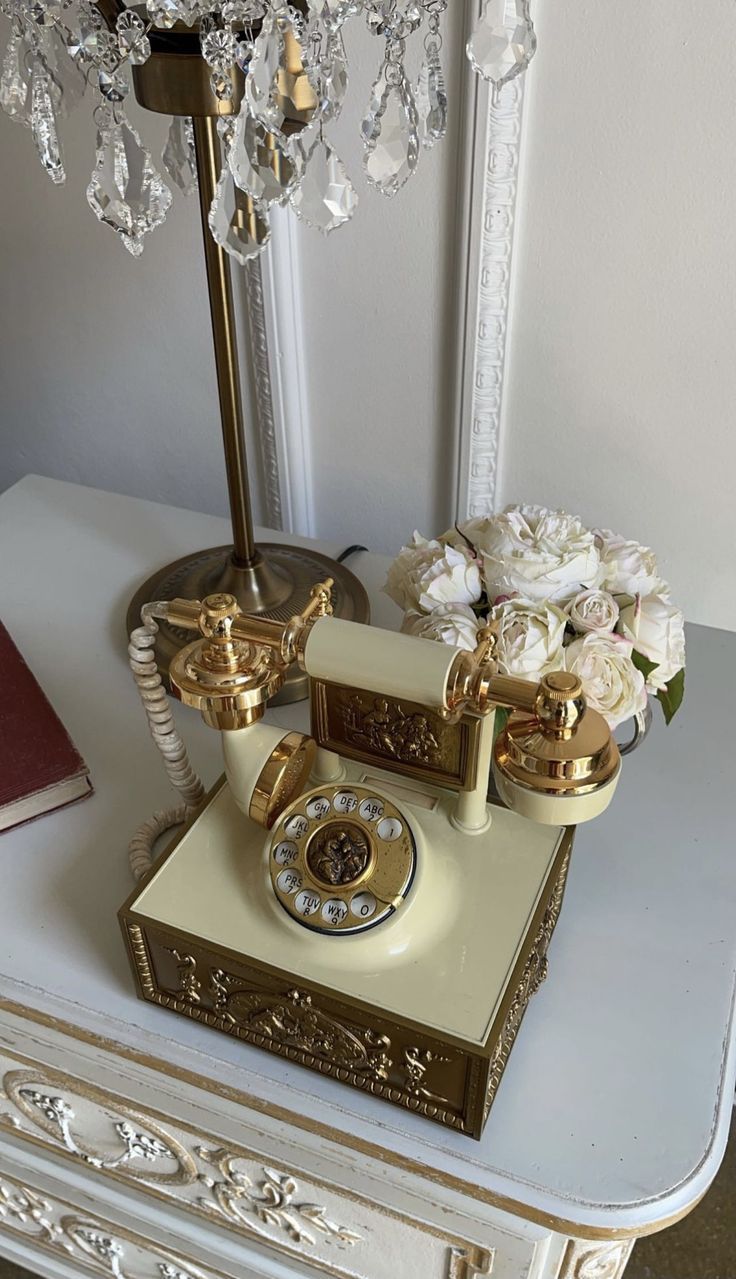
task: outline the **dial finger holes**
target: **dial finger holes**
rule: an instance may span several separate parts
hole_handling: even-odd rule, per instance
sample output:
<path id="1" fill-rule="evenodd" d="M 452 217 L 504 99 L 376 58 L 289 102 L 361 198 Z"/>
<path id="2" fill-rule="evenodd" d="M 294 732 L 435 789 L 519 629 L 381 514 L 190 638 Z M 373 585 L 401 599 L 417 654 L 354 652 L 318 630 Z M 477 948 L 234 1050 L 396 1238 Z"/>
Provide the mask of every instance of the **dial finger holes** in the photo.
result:
<path id="1" fill-rule="evenodd" d="M 309 822 L 305 816 L 298 814 L 291 817 L 286 823 L 284 828 L 284 832 L 289 839 L 299 839 L 303 838 L 309 828 Z"/>
<path id="2" fill-rule="evenodd" d="M 274 860 L 278 865 L 285 866 L 291 866 L 298 857 L 298 847 L 293 841 L 283 841 L 275 847 L 273 854 Z"/>
<path id="3" fill-rule="evenodd" d="M 317 796 L 310 800 L 306 806 L 306 812 L 308 817 L 313 820 L 321 820 L 330 812 L 331 806 L 330 801 L 324 796 Z"/>
<path id="4" fill-rule="evenodd" d="M 358 797 L 353 791 L 347 790 L 336 792 L 333 801 L 333 806 L 336 813 L 343 815 L 352 813 L 356 808 L 358 804 Z"/>

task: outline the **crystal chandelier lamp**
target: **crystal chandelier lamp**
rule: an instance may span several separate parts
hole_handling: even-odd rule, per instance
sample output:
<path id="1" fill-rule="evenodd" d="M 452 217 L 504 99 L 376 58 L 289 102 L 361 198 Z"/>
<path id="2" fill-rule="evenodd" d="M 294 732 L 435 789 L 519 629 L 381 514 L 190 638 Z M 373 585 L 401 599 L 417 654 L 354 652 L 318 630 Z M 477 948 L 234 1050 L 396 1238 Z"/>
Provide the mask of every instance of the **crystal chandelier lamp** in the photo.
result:
<path id="1" fill-rule="evenodd" d="M 29 127 L 41 164 L 54 184 L 66 180 L 59 123 L 87 92 L 97 128 L 96 154 L 86 198 L 96 218 L 111 227 L 131 254 L 140 255 L 147 235 L 163 222 L 172 201 L 171 184 L 185 195 L 199 192 L 234 545 L 196 553 L 159 571 L 143 585 L 130 605 L 129 622 L 138 623 L 140 604 L 152 598 L 198 597 L 224 590 L 235 594 L 243 610 L 284 618 L 303 608 L 313 581 L 333 576 L 336 612 L 367 621 L 369 603 L 361 585 L 347 569 L 310 550 L 254 542 L 230 273 L 230 260 L 250 270 L 270 239 L 269 212 L 274 205 L 287 206 L 297 218 L 324 235 L 334 232 L 354 215 L 358 202 L 355 186 L 327 134 L 340 113 L 349 88 L 344 34 L 353 23 L 364 22 L 377 41 L 377 73 L 361 125 L 364 178 L 379 195 L 394 196 L 414 174 L 422 156 L 445 136 L 448 110 L 441 57 L 442 31 L 449 0 L 156 0 L 129 7 L 117 0 L 0 0 L 12 26 L 0 73 L 0 104 L 13 120 Z M 492 84 L 494 95 L 527 67 L 537 45 L 527 0 L 484 0 L 466 51 L 475 70 Z M 131 87 L 140 106 L 173 117 L 159 168 L 125 113 Z M 164 674 L 179 638 L 162 630 L 158 658 Z M 285 688 L 285 701 L 305 692 L 297 675 Z"/>

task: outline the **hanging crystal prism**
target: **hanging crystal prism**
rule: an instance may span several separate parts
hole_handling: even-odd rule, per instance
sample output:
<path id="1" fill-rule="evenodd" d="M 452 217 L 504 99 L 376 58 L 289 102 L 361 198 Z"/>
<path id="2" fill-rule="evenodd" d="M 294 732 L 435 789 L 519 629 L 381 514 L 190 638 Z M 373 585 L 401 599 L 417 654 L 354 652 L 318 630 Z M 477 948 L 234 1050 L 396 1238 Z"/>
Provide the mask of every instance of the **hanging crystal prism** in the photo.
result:
<path id="1" fill-rule="evenodd" d="M 316 12 L 328 32 L 336 32 L 347 19 L 360 13 L 363 5 L 363 0 L 312 0 L 311 6 Z"/>
<path id="2" fill-rule="evenodd" d="M 181 21 L 187 25 L 192 25 L 196 17 L 197 4 L 190 4 L 183 0 L 146 0 L 146 7 L 148 15 L 154 25 L 161 28 L 170 29 L 177 21 Z"/>
<path id="3" fill-rule="evenodd" d="M 279 144 L 275 136 L 251 115 L 246 101 L 242 106 L 236 121 L 228 156 L 230 169 L 237 186 L 249 195 L 258 203 L 269 205 L 275 202 L 284 202 L 289 196 L 300 176 L 300 165 Z"/>
<path id="4" fill-rule="evenodd" d="M 319 65 L 320 110 L 319 115 L 320 124 L 324 125 L 337 119 L 341 112 L 348 88 L 348 67 L 342 35 L 337 31 L 329 34 L 327 38 L 326 52 Z"/>
<path id="5" fill-rule="evenodd" d="M 25 73 L 25 55 L 28 49 L 21 36 L 14 34 L 10 37 L 4 56 L 0 76 L 0 105 L 10 117 L 20 123 L 29 125 L 31 108 L 30 97 L 30 83 Z"/>
<path id="6" fill-rule="evenodd" d="M 58 28 L 52 28 L 42 34 L 39 44 L 39 53 L 50 76 L 50 89 L 56 115 L 67 118 L 83 98 L 87 85 L 87 80 L 83 67 L 69 55 L 68 48 Z"/>
<path id="7" fill-rule="evenodd" d="M 209 227 L 216 242 L 241 265 L 262 252 L 270 238 L 270 229 L 266 211 L 258 208 L 252 200 L 236 186 L 228 164 L 223 166 L 208 217 Z"/>
<path id="8" fill-rule="evenodd" d="M 293 9 L 272 9 L 268 11 L 255 44 L 249 72 L 246 78 L 246 97 L 253 115 L 270 131 L 288 135 L 299 132 L 310 124 L 318 111 L 319 102 L 313 73 L 297 35 L 297 25 Z"/>
<path id="9" fill-rule="evenodd" d="M 358 198 L 344 165 L 331 145 L 320 136 L 315 140 L 306 156 L 304 172 L 300 184 L 290 196 L 290 205 L 299 217 L 309 225 L 326 235 L 351 219 L 357 207 Z"/>
<path id="10" fill-rule="evenodd" d="M 117 232 L 126 248 L 134 256 L 139 256 L 143 248 L 143 237 L 163 221 L 172 199 L 171 193 L 152 164 L 150 153 L 142 144 L 138 135 L 124 116 L 116 116 L 112 110 L 107 110 L 100 122 L 97 137 L 97 160 L 87 192 L 88 203 L 99 220 L 109 225 Z"/>
<path id="11" fill-rule="evenodd" d="M 429 149 L 444 137 L 447 131 L 448 103 L 438 46 L 431 44 L 427 47 L 426 55 L 421 67 L 415 92 L 419 137 L 424 148 Z"/>
<path id="12" fill-rule="evenodd" d="M 467 45 L 467 53 L 473 67 L 478 73 L 493 84 L 496 92 L 505 84 L 526 70 L 536 50 L 537 41 L 530 13 L 530 0 L 485 0 L 479 21 Z"/>
<path id="13" fill-rule="evenodd" d="M 168 175 L 186 197 L 198 189 L 198 183 L 194 142 L 193 125 L 190 117 L 174 116 L 172 120 L 161 158 Z"/>
<path id="14" fill-rule="evenodd" d="M 37 59 L 34 65 L 31 88 L 31 128 L 38 155 L 44 168 L 54 183 L 64 183 L 66 176 L 61 155 L 51 91 L 50 77 L 41 60 Z"/>
<path id="15" fill-rule="evenodd" d="M 415 102 L 403 67 L 390 63 L 384 65 L 373 87 L 370 105 L 362 126 L 362 132 L 365 144 L 364 169 L 368 182 L 386 196 L 393 196 L 413 174 L 417 166 L 419 151 L 418 124 Z"/>

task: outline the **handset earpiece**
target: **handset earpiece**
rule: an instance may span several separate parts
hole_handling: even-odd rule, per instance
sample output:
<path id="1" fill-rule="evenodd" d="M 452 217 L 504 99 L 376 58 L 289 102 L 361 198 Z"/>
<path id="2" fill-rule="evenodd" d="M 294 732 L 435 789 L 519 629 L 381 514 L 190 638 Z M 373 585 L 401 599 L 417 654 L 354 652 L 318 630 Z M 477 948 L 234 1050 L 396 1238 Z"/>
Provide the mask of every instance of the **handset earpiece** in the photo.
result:
<path id="1" fill-rule="evenodd" d="M 513 713 L 494 744 L 493 772 L 500 796 L 511 809 L 537 822 L 555 825 L 575 825 L 592 819 L 605 810 L 615 790 L 620 773 L 620 753 L 604 718 L 586 705 L 580 681 L 570 672 L 556 671 L 544 677 L 538 686 L 533 710 Z"/>

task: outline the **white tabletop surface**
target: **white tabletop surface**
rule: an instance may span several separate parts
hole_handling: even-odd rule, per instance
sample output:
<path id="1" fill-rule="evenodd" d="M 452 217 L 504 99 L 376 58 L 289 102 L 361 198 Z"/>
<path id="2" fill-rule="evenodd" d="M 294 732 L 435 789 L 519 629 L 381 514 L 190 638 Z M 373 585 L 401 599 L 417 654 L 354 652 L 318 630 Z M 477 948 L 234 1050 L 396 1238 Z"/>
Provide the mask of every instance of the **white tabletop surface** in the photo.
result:
<path id="1" fill-rule="evenodd" d="M 736 634 L 699 627 L 689 628 L 686 702 L 669 729 L 658 714 L 649 742 L 628 761 L 611 809 L 577 834 L 563 912 L 550 951 L 550 977 L 530 1005 L 480 1144 L 136 999 L 115 915 L 131 888 L 126 853 L 127 836 L 140 820 L 172 798 L 147 730 L 125 659 L 124 615 L 133 591 L 151 570 L 191 550 L 228 541 L 226 521 L 38 477 L 28 477 L 0 497 L 0 614 L 90 765 L 97 793 L 88 801 L 0 835 L 3 891 L 0 897 L 0 994 L 203 1074 L 331 1125 L 426 1166 L 582 1226 L 637 1232 L 682 1211 L 700 1196 L 715 1174 L 725 1147 L 734 1089 L 733 997 L 736 962 L 736 862 L 733 827 Z M 221 772 L 218 738 L 193 713 L 177 708 L 196 765 L 209 783 Z M 398 612 L 379 592 L 387 560 L 361 553 L 350 563 L 371 593 L 375 622 L 395 626 Z M 278 711 L 278 723 L 305 723 L 305 706 Z"/>

